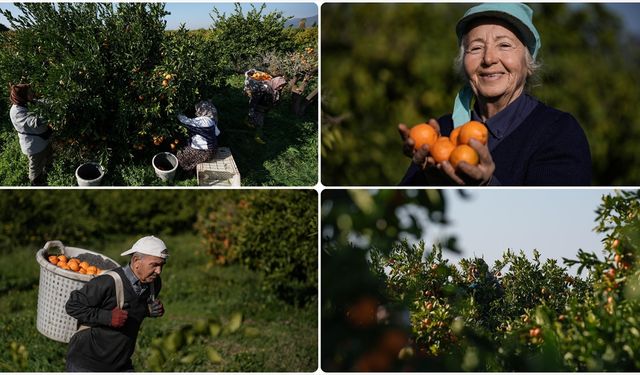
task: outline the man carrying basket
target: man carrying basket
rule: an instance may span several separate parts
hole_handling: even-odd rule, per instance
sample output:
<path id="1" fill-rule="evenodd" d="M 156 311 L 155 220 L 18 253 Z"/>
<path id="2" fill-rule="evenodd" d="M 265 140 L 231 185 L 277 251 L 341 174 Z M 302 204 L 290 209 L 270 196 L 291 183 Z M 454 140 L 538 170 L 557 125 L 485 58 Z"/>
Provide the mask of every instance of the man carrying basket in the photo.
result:
<path id="1" fill-rule="evenodd" d="M 147 317 L 161 317 L 164 313 L 164 307 L 157 297 L 161 288 L 160 275 L 168 257 L 168 251 L 163 241 L 153 236 L 140 238 L 128 251 L 122 252 L 122 256 L 131 255 L 130 263 L 94 278 L 80 289 L 72 292 L 66 304 L 67 313 L 78 320 L 79 329 L 70 340 L 65 368 L 67 372 L 111 372 L 134 371 L 131 357 L 135 349 L 137 336 L 143 320 Z"/>

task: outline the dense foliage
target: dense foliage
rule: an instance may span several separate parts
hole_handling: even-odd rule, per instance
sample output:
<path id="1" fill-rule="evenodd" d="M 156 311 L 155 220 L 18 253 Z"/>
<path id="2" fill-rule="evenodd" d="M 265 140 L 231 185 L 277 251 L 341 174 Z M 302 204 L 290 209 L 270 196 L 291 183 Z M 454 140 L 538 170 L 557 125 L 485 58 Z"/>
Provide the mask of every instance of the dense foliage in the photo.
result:
<path id="1" fill-rule="evenodd" d="M 402 122 L 410 126 L 451 112 L 454 98 L 463 83 L 453 70 L 453 61 L 458 51 L 454 26 L 469 6 L 462 4 L 341 4 L 335 3 L 322 6 L 323 95 L 322 100 L 322 180 L 325 185 L 397 185 L 410 161 L 402 154 L 397 125 Z M 635 185 L 640 179 L 639 159 L 635 140 L 640 137 L 640 126 L 637 105 L 640 95 L 635 82 L 639 81 L 640 42 L 638 37 L 627 35 L 619 19 L 608 10 L 606 4 L 582 4 L 578 6 L 563 4 L 533 4 L 534 22 L 542 37 L 542 48 L 539 55 L 542 65 L 538 78 L 532 81 L 529 90 L 537 98 L 575 116 L 586 132 L 590 144 L 593 162 L 594 185 Z"/>
<path id="2" fill-rule="evenodd" d="M 10 252 L 15 244 L 42 246 L 48 240 L 59 239 L 70 246 L 93 239 L 101 238 L 106 234 L 113 233 L 137 235 L 144 234 L 170 234 L 191 230 L 196 218 L 198 197 L 206 192 L 167 190 L 160 190 L 152 192 L 141 190 L 120 190 L 94 191 L 85 189 L 71 192 L 58 190 L 4 190 L 0 195 L 0 241 L 3 245 L 1 252 Z"/>
<path id="3" fill-rule="evenodd" d="M 259 190 L 243 194 L 231 192 L 223 198 L 216 194 L 208 195 L 203 202 L 203 209 L 199 211 L 197 226 L 215 263 L 224 264 L 242 263 L 252 269 L 266 274 L 265 287 L 272 290 L 283 299 L 295 304 L 306 304 L 317 292 L 317 229 L 317 194 L 313 191 L 286 190 L 270 191 Z"/>
<path id="4" fill-rule="evenodd" d="M 248 108 L 241 87 L 230 87 L 241 74 L 229 56 L 242 50 L 242 60 L 249 64 L 264 59 L 267 53 L 284 57 L 295 53 L 300 66 L 303 57 L 316 60 L 316 65 L 304 65 L 317 78 L 317 55 L 308 34 L 318 30 L 284 29 L 284 18 L 280 12 L 264 13 L 263 8 L 251 10 L 245 18 L 238 3 L 235 15 L 221 17 L 209 31 L 191 32 L 181 26 L 178 30 L 166 31 L 164 17 L 168 14 L 163 3 L 25 3 L 15 5 L 23 15 L 2 11 L 12 27 L 11 31 L 0 34 L 0 81 L 7 83 L 31 83 L 37 95 L 44 99 L 32 108 L 49 122 L 55 130 L 54 144 L 55 160 L 48 182 L 52 185 L 75 185 L 73 173 L 76 167 L 85 161 L 99 161 L 107 171 L 103 184 L 126 185 L 149 185 L 154 179 L 149 160 L 159 151 L 174 152 L 186 142 L 186 129 L 175 119 L 178 113 L 193 115 L 195 102 L 204 99 L 214 99 L 220 113 L 223 134 L 219 145 L 236 147 L 246 154 L 248 147 L 234 143 L 233 132 L 249 132 L 243 122 Z M 317 134 L 316 125 L 307 126 L 308 120 L 290 114 L 283 122 L 301 128 L 282 140 L 287 148 L 278 143 L 266 153 L 269 159 L 262 162 L 278 163 L 290 146 L 299 152 L 309 152 L 308 140 Z M 291 181 L 291 185 L 314 185 L 317 166 L 315 157 L 298 162 L 310 176 Z M 5 185 L 23 183 L 25 170 L 7 166 L 1 173 Z M 1 149 L 0 165 L 21 158 L 12 145 L 8 144 Z M 250 166 L 241 165 L 245 174 L 255 169 L 264 169 L 259 160 L 252 157 Z M 233 108 L 221 107 L 219 98 L 233 98 Z M 286 178 L 277 178 L 272 184 L 290 184 Z M 14 132 L 8 122 L 2 126 L 4 132 Z M 2 95 L 3 107 L 8 103 L 8 91 Z M 288 70 L 292 76 L 306 72 Z M 233 114 L 234 118 L 224 117 L 225 110 Z M 264 38 L 273 38 L 272 42 L 263 44 Z M 195 184 L 194 178 L 184 184 Z M 306 141 L 299 146 L 299 137 Z"/>
<path id="5" fill-rule="evenodd" d="M 259 8 L 252 4 L 250 10 L 244 13 L 241 4 L 236 2 L 234 12 L 229 15 L 222 13 L 215 9 L 212 16 L 214 23 L 214 38 L 216 39 L 217 53 L 222 64 L 231 67 L 239 72 L 243 72 L 251 68 L 250 61 L 271 51 L 293 52 L 295 46 L 293 42 L 283 31 L 286 22 L 289 18 L 285 17 L 279 12 L 263 14 L 267 4 L 262 4 Z"/>
<path id="6" fill-rule="evenodd" d="M 198 231 L 210 258 L 210 265 L 222 265 L 241 264 L 266 276 L 264 286 L 278 297 L 294 304 L 307 304 L 317 295 L 317 193 L 312 190 L 254 190 L 250 191 L 230 190 L 221 191 L 193 190 L 84 190 L 71 191 L 45 190 L 7 190 L 0 194 L 0 242 L 3 246 L 1 253 L 10 253 L 16 245 L 39 247 L 49 240 L 58 239 L 70 246 L 79 246 L 90 241 L 99 240 L 110 234 L 143 236 L 149 234 L 168 235 L 190 231 Z"/>
<path id="7" fill-rule="evenodd" d="M 16 32 L 6 33 L 5 48 L 0 57 L 0 71 L 4 82 L 24 82 L 32 84 L 37 94 L 46 100 L 36 111 L 46 116 L 56 132 L 58 162 L 72 170 L 82 161 L 97 160 L 109 170 L 132 161 L 136 157 L 161 149 L 169 151 L 174 139 L 184 140 L 183 131 L 175 120 L 175 116 L 191 107 L 195 101 L 211 93 L 211 84 L 216 73 L 213 67 L 205 65 L 210 61 L 206 48 L 196 48 L 196 42 L 183 28 L 174 33 L 165 33 L 164 4 L 117 4 L 83 3 L 57 5 L 40 3 L 16 5 L 23 15 L 14 18 L 10 12 L 3 12 Z"/>
<path id="8" fill-rule="evenodd" d="M 531 260 L 522 253 L 507 252 L 490 267 L 482 258 L 463 259 L 458 265 L 450 264 L 436 245 L 428 251 L 422 243 L 410 247 L 405 240 L 386 249 L 373 247 L 369 250 L 330 245 L 323 254 L 323 339 L 323 370 L 399 371 L 638 371 L 638 314 L 640 310 L 640 270 L 637 253 L 640 242 L 640 192 L 622 192 L 603 197 L 598 209 L 597 230 L 605 235 L 602 257 L 579 250 L 576 259 L 563 259 L 564 266 L 552 258 L 542 263 L 536 251 Z M 580 274 L 576 276 L 567 273 L 567 266 L 577 265 Z M 349 275 L 342 276 L 344 267 L 351 268 Z M 353 283 L 341 291 L 337 286 Z"/>
<path id="9" fill-rule="evenodd" d="M 373 245 L 385 249 L 390 248 L 394 242 L 402 238 L 419 238 L 425 235 L 428 228 L 424 221 L 436 224 L 446 224 L 450 221 L 446 214 L 447 202 L 443 191 L 434 189 L 420 190 L 379 190 L 373 191 L 352 189 L 348 190 L 339 189 L 323 190 L 322 197 L 322 236 L 324 242 L 338 245 L 342 247 L 347 245 L 366 249 Z M 440 241 L 446 249 L 456 252 L 460 252 L 455 236 L 440 237 Z M 463 190 L 456 191 L 464 200 L 467 196 Z"/>

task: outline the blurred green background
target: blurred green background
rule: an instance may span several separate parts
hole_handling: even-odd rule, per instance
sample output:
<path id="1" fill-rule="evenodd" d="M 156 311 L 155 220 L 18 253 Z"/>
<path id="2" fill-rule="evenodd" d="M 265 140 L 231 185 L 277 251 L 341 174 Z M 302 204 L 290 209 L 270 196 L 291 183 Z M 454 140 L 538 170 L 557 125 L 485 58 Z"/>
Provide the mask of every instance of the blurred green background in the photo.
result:
<path id="1" fill-rule="evenodd" d="M 404 123 L 410 126 L 451 112 L 454 96 L 463 84 L 452 68 L 457 50 L 455 24 L 471 4 L 323 4 L 321 9 L 322 85 L 322 183 L 329 186 L 398 185 L 410 162 L 403 154 L 396 124 Z M 538 4 L 530 4 L 534 11 L 534 22 L 541 35 L 542 48 L 538 58 L 542 63 L 538 78 L 529 87 L 529 92 L 545 103 L 574 115 L 585 130 L 590 144 L 593 162 L 594 185 L 637 185 L 640 180 L 640 157 L 637 151 L 637 144 L 640 137 L 640 91 L 637 86 L 640 79 L 640 36 L 634 35 L 626 29 L 621 19 L 608 4 Z M 638 11 L 640 4 L 624 4 L 629 11 Z"/>

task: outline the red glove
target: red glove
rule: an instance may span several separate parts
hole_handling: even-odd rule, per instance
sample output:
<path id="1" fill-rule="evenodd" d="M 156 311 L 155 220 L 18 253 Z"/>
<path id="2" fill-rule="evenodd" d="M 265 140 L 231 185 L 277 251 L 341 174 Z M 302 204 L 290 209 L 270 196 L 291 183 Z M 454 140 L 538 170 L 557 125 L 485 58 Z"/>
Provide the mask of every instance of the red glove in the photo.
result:
<path id="1" fill-rule="evenodd" d="M 128 312 L 117 307 L 116 307 L 112 310 L 111 315 L 111 326 L 115 328 L 120 328 L 124 325 L 126 321 L 128 316 Z"/>

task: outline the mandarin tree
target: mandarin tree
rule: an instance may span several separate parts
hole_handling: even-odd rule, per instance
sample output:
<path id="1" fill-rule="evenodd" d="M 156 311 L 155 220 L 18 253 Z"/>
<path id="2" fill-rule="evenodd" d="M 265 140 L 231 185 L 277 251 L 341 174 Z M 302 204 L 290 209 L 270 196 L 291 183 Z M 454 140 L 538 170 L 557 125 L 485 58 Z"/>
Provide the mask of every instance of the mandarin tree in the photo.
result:
<path id="1" fill-rule="evenodd" d="M 192 107 L 195 99 L 209 93 L 215 71 L 211 51 L 196 46 L 196 41 L 182 28 L 174 33 L 166 33 L 164 17 L 168 14 L 162 3 L 59 3 L 23 3 L 15 5 L 23 15 L 15 15 L 6 9 L 2 11 L 13 29 L 11 33 L 2 33 L 1 43 L 5 46 L 0 53 L 0 77 L 3 82 L 31 83 L 37 95 L 44 99 L 34 110 L 49 120 L 55 131 L 54 149 L 56 153 L 54 170 L 65 171 L 56 183 L 73 185 L 73 169 L 86 160 L 98 160 L 109 170 L 168 148 L 168 141 L 180 136 L 183 131 L 175 119 L 175 115 Z M 167 139 L 166 143 L 158 142 L 161 136 Z M 114 177 L 116 185 L 124 182 Z"/>

